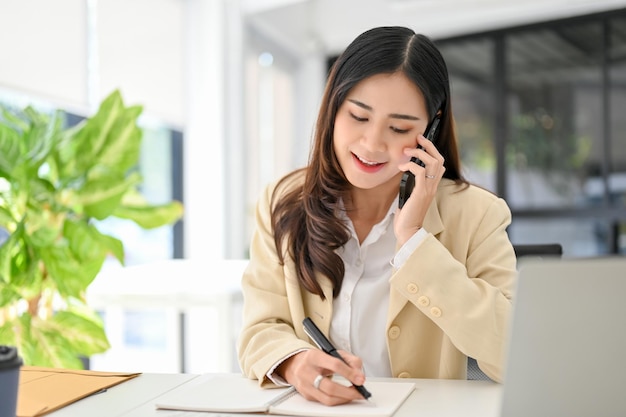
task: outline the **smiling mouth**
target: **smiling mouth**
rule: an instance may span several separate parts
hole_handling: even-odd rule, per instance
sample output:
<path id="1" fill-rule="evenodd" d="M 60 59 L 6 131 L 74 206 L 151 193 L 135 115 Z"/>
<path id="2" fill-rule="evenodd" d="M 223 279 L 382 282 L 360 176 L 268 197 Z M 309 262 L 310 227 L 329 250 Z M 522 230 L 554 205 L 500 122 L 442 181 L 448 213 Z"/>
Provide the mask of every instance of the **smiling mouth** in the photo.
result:
<path id="1" fill-rule="evenodd" d="M 370 167 L 375 167 L 383 164 L 384 163 L 380 163 L 371 161 L 364 159 L 359 156 L 355 154 L 353 154 L 356 159 L 357 159 L 363 164 Z"/>

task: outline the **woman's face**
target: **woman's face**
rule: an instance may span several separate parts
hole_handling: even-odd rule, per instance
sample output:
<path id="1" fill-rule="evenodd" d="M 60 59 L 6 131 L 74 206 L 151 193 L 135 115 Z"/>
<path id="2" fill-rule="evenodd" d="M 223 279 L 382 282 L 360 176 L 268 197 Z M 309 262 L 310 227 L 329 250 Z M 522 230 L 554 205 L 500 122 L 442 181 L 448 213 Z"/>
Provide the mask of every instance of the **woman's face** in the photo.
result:
<path id="1" fill-rule="evenodd" d="M 334 130 L 333 145 L 339 162 L 349 182 L 356 188 L 369 189 L 389 183 L 398 188 L 401 172 L 397 167 L 411 159 L 403 153 L 403 149 L 417 146 L 417 136 L 423 133 L 428 123 L 428 114 L 422 93 L 402 72 L 392 74 L 378 74 L 365 79 L 355 85 L 337 111 Z"/>

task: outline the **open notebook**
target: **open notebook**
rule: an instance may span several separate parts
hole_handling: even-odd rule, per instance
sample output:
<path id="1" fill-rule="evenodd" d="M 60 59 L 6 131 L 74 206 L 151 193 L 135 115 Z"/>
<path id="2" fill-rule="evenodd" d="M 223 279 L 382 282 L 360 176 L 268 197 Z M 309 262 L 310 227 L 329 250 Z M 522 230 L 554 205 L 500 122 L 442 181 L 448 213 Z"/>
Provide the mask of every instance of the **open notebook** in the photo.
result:
<path id="1" fill-rule="evenodd" d="M 348 416 L 371 417 L 391 417 L 416 387 L 414 383 L 406 382 L 368 381 L 365 386 L 372 393 L 371 402 L 365 400 L 355 401 L 347 404 L 330 407 L 320 403 L 306 400 L 291 387 L 271 389 L 260 389 L 258 382 L 237 374 L 203 375 L 204 381 L 190 387 L 183 386 L 156 399 L 155 404 L 157 409 L 164 409 L 226 413 L 264 413 L 297 416 L 344 417 Z"/>

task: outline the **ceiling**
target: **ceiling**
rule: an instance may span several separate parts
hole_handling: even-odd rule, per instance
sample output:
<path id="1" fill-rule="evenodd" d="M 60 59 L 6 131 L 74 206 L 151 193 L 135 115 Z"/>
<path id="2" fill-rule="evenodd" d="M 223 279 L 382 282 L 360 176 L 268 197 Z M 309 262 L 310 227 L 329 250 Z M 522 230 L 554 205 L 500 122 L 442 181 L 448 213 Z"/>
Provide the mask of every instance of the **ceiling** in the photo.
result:
<path id="1" fill-rule="evenodd" d="M 254 31 L 295 56 L 317 53 L 331 55 L 339 53 L 358 34 L 371 27 L 385 25 L 399 25 L 408 26 L 430 37 L 437 39 L 496 29 L 617 9 L 626 7 L 626 0 L 240 0 L 246 22 Z"/>

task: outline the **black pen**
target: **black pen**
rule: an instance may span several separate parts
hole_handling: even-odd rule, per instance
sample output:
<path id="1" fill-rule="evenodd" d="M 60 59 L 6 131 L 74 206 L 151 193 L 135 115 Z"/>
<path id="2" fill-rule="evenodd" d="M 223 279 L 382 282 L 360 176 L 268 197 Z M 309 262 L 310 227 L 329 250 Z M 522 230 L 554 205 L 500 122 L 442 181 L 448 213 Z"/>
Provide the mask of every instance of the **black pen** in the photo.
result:
<path id="1" fill-rule="evenodd" d="M 332 344 L 309 317 L 306 317 L 303 321 L 304 330 L 318 346 L 322 350 L 326 353 L 342 361 L 347 364 L 347 363 L 340 355 Z M 371 397 L 371 393 L 362 385 L 354 385 L 358 392 L 367 400 Z"/>

